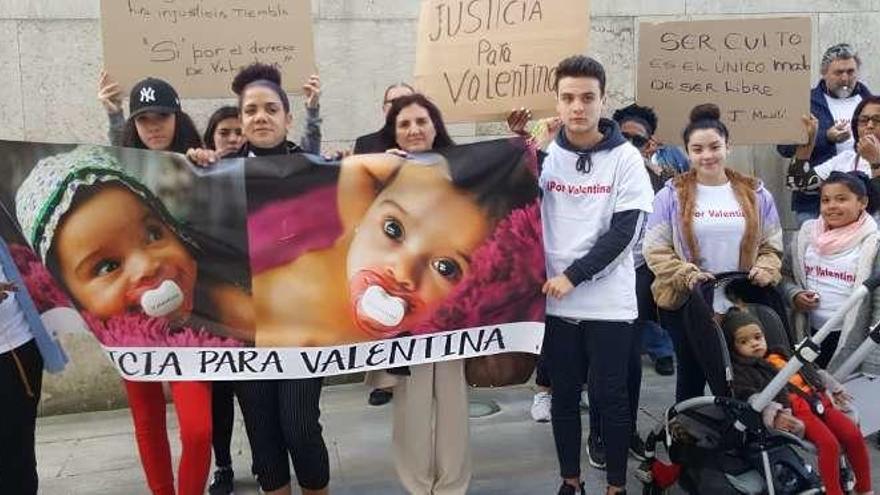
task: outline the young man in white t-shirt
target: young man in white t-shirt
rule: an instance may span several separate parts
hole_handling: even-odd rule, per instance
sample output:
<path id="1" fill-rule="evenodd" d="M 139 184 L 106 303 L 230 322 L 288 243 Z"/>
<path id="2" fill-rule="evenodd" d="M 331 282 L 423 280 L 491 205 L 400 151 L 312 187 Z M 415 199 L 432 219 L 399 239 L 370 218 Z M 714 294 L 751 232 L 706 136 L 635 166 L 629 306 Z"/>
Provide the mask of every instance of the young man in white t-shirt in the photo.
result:
<path id="1" fill-rule="evenodd" d="M 543 192 L 542 215 L 548 281 L 543 288 L 548 297 L 544 356 L 552 385 L 552 424 L 563 483 L 558 493 L 564 495 L 583 493 L 580 471 L 581 423 L 579 408 L 580 391 L 589 361 L 588 390 L 598 416 L 606 453 L 608 493 L 625 493 L 627 452 L 634 425 L 629 411 L 628 366 L 630 353 L 637 352 L 634 322 L 637 316 L 634 267 L 632 249 L 640 234 L 645 217 L 652 209 L 653 191 L 640 152 L 622 136 L 616 123 L 601 116 L 605 100 L 605 72 L 601 64 L 588 56 L 573 56 L 562 61 L 556 68 L 557 110 L 563 126 L 542 160 L 540 183 Z"/>

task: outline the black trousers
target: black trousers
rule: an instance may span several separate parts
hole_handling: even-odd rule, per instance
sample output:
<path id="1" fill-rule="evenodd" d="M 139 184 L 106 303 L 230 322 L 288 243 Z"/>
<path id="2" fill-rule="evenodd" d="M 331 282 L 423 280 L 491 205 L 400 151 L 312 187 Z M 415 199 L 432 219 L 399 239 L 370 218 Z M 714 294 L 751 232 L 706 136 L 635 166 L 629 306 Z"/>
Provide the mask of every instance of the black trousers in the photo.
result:
<path id="1" fill-rule="evenodd" d="M 692 349 L 685 332 L 682 310 L 670 311 L 660 309 L 660 325 L 667 330 L 672 340 L 676 359 L 676 380 L 675 399 L 676 403 L 692 398 L 704 395 L 707 379 L 704 371 Z"/>
<path id="2" fill-rule="evenodd" d="M 246 381 L 236 383 L 236 388 L 253 456 L 253 470 L 263 491 L 277 490 L 291 482 L 288 457 L 292 462 L 298 483 L 302 488 L 316 490 L 326 487 L 329 482 L 329 460 L 319 421 L 320 413 L 319 401 L 322 384 L 322 378 L 310 379 Z"/>
<path id="3" fill-rule="evenodd" d="M 636 343 L 635 326 L 630 322 L 604 321 L 582 321 L 577 324 L 550 315 L 546 319 L 546 342 L 545 357 L 552 387 L 551 419 L 561 477 L 566 478 L 580 477 L 580 458 L 582 446 L 582 429 L 579 405 L 581 388 L 586 374 L 591 407 L 595 412 L 606 448 L 607 480 L 610 485 L 625 486 L 627 453 L 634 426 L 630 403 L 629 376 Z"/>
<path id="4" fill-rule="evenodd" d="M 38 490 L 38 477 L 36 469 L 35 442 L 35 428 L 37 409 L 41 393 L 43 362 L 35 341 L 31 341 L 13 350 L 0 355 L 0 416 L 0 494 L 35 495 Z"/>
<path id="5" fill-rule="evenodd" d="M 230 447 L 234 423 L 234 397 L 235 387 L 233 382 L 216 381 L 212 383 L 212 442 L 216 467 L 230 467 L 232 463 Z"/>

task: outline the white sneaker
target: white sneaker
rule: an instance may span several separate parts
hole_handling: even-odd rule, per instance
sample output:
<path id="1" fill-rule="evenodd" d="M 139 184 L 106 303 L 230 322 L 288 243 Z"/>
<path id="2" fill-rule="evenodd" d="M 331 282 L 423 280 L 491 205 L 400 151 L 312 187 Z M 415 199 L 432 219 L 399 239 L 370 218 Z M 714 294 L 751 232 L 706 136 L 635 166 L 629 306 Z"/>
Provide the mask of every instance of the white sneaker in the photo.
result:
<path id="1" fill-rule="evenodd" d="M 551 407 L 552 395 L 548 392 L 541 391 L 536 393 L 533 399 L 533 403 L 531 407 L 531 415 L 534 421 L 541 423 L 545 423 L 551 421 Z"/>
<path id="2" fill-rule="evenodd" d="M 589 408 L 589 402 L 587 390 L 582 390 L 580 398 L 580 408 L 584 410 L 588 410 Z"/>

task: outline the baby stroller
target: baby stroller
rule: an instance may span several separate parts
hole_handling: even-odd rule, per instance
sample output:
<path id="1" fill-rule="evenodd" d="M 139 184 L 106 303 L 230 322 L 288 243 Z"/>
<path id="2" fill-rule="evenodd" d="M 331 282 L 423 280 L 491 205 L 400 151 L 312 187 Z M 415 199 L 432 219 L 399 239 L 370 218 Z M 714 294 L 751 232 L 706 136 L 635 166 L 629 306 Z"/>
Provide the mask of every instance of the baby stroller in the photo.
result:
<path id="1" fill-rule="evenodd" d="M 747 305 L 749 310 L 761 321 L 769 346 L 789 346 L 793 336 L 786 322 L 781 297 L 774 289 L 761 289 L 750 284 L 745 273 L 723 273 L 693 291 L 686 310 L 683 328 L 706 376 L 713 396 L 698 397 L 676 404 L 667 411 L 665 421 L 650 433 L 646 441 L 647 459 L 635 474 L 644 483 L 644 494 L 660 494 L 674 482 L 690 494 L 807 494 L 824 492 L 819 476 L 801 454 L 813 448 L 794 435 L 766 428 L 760 414 L 805 362 L 812 362 L 818 355 L 818 346 L 836 323 L 867 294 L 880 284 L 880 279 L 870 279 L 857 289 L 836 316 L 813 336 L 800 344 L 789 362 L 763 390 L 746 402 L 733 399 L 731 391 L 732 374 L 729 354 L 720 328 L 713 320 L 712 293 L 719 284 L 727 285 L 726 292 Z M 656 458 L 657 443 L 664 444 L 673 466 L 666 465 Z M 852 476 L 842 472 L 842 479 L 852 482 Z"/>

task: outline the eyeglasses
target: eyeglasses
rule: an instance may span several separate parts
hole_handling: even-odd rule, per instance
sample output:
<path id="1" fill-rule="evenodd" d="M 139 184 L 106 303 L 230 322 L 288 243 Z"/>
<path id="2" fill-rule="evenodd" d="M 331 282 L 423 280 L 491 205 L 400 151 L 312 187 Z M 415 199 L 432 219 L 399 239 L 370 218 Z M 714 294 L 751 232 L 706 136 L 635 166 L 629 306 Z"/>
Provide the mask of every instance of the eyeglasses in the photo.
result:
<path id="1" fill-rule="evenodd" d="M 876 126 L 880 127 L 880 114 L 875 115 L 867 116 L 859 116 L 857 120 L 858 126 L 867 126 L 869 122 L 873 123 L 875 127 Z"/>
<path id="2" fill-rule="evenodd" d="M 625 138 L 633 144 L 636 148 L 641 149 L 647 145 L 649 141 L 649 138 L 636 134 L 622 133 Z"/>

